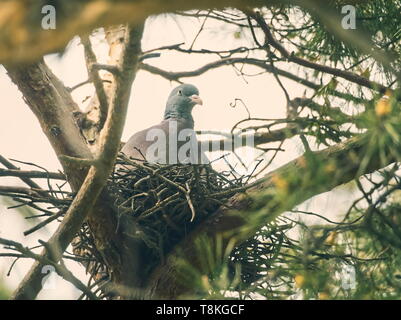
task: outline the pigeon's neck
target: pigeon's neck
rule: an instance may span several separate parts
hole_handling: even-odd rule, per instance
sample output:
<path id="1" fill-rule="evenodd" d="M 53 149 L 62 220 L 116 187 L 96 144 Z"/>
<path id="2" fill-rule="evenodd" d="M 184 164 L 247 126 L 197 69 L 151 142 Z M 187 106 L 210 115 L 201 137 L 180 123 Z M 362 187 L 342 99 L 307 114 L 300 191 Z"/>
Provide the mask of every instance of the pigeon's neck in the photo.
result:
<path id="1" fill-rule="evenodd" d="M 191 114 L 187 112 L 179 112 L 179 110 L 166 110 L 165 114 L 164 115 L 164 120 L 175 119 L 180 120 L 180 119 L 184 120 L 190 124 L 192 128 L 194 126 L 194 122 L 193 118 Z"/>

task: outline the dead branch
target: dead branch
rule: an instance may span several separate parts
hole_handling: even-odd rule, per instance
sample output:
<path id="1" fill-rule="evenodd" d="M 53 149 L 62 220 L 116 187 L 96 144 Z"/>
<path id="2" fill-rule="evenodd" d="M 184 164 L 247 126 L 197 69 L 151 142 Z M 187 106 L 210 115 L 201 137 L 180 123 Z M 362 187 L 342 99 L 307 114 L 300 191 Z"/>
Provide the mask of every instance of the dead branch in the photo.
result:
<path id="1" fill-rule="evenodd" d="M 206 72 L 223 66 L 233 65 L 239 63 L 257 66 L 268 72 L 272 73 L 273 70 L 270 64 L 266 61 L 252 58 L 234 57 L 230 57 L 228 58 L 223 58 L 214 62 L 208 63 L 201 67 L 192 71 L 170 72 L 148 64 L 142 63 L 140 64 L 140 68 L 153 74 L 159 75 L 171 81 L 175 81 L 180 82 L 181 78 L 195 77 L 201 75 Z M 277 68 L 275 68 L 277 74 L 285 77 L 298 83 L 315 90 L 320 90 L 323 86 L 302 78 L 290 72 Z M 338 91 L 338 90 L 327 88 L 327 92 L 332 95 L 338 97 L 351 101 L 354 101 L 362 104 L 363 100 L 356 97 L 351 94 Z"/>
<path id="2" fill-rule="evenodd" d="M 49 265 L 53 266 L 58 275 L 62 277 L 67 281 L 71 283 L 78 289 L 84 293 L 89 299 L 96 300 L 98 299 L 79 279 L 74 276 L 72 272 L 67 269 L 62 263 L 56 263 L 50 259 L 47 258 L 40 255 L 36 254 L 29 249 L 25 247 L 20 243 L 6 239 L 0 238 L 0 244 L 5 245 L 7 249 L 14 250 L 24 255 L 22 256 L 34 259 L 36 261 L 40 261 L 44 265 Z"/>
<path id="3" fill-rule="evenodd" d="M 9 169 L 9 170 L 0 168 L 0 177 L 3 176 L 15 177 L 24 178 L 30 178 L 30 179 L 34 178 L 51 179 L 62 180 L 66 180 L 64 174 L 55 172 L 30 171 L 26 171 L 13 169 Z M 40 187 L 32 186 L 31 187 L 38 189 L 40 189 Z"/>
<path id="4" fill-rule="evenodd" d="M 4 157 L 0 155 L 0 163 L 1 163 L 7 168 L 16 171 L 20 169 L 17 167 L 5 158 Z M 21 180 L 26 183 L 26 184 L 32 188 L 35 188 L 40 189 L 40 186 L 29 178 L 30 177 L 20 176 Z"/>

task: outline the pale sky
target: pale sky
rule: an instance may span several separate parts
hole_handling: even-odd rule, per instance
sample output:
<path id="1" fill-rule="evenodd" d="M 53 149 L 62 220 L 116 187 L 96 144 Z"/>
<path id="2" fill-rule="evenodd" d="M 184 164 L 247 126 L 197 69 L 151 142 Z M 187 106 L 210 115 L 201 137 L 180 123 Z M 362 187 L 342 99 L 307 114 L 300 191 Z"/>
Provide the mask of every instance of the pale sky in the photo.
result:
<path id="1" fill-rule="evenodd" d="M 197 86 L 204 102 L 204 106 L 197 106 L 193 112 L 196 130 L 221 130 L 229 131 L 237 121 L 247 117 L 247 111 L 239 105 L 235 109 L 229 106 L 237 98 L 242 99 L 249 109 L 252 117 L 275 118 L 285 118 L 285 97 L 271 73 L 244 79 L 236 74 L 232 67 L 228 66 L 211 71 L 199 77 L 184 80 Z M 53 171 L 61 168 L 36 119 L 22 99 L 21 94 L 7 76 L 4 69 L 0 66 L 0 88 L 1 102 L 0 125 L 0 154 L 6 157 L 35 163 Z M 140 70 L 133 85 L 127 119 L 123 135 L 124 142 L 135 132 L 160 122 L 163 115 L 166 99 L 169 93 L 177 84 Z M 164 16 L 151 18 L 146 27 L 142 45 L 144 51 L 162 46 L 184 42 L 189 46 L 192 42 L 203 20 Z M 88 79 L 83 57 L 83 49 L 75 38 L 70 44 L 66 53 L 61 59 L 56 55 L 47 56 L 46 61 L 54 72 L 69 87 Z M 249 44 L 251 40 L 247 35 L 237 41 L 233 35 L 237 28 L 210 21 L 205 24 L 205 32 L 200 35 L 194 47 L 223 50 Z M 47 230 L 23 238 L 22 232 L 27 229 L 28 223 L 17 213 L 6 209 L 0 198 L 0 236 L 35 246 L 38 238 L 46 240 L 57 225 L 53 223 Z M 194 70 L 208 62 L 218 60 L 218 56 L 205 56 L 181 54 L 173 51 L 165 51 L 160 58 L 150 59 L 145 62 L 170 71 Z M 341 188 L 335 193 L 325 194 L 314 198 L 304 206 L 322 213 L 327 216 L 332 216 L 346 208 L 351 200 L 347 188 Z M 12 260 L 0 258 L 0 275 L 11 289 L 15 288 L 31 263 L 18 262 L 8 278 L 6 274 Z M 56 279 L 56 290 L 42 290 L 39 299 L 75 299 L 80 293 L 62 279 Z M 285 142 L 286 152 L 280 154 L 269 170 L 273 169 L 293 159 L 302 152 L 299 140 Z M 292 98 L 303 96 L 304 88 L 289 80 L 282 79 Z M 74 100 L 82 106 L 81 101 L 93 93 L 91 86 L 85 86 L 73 92 Z M 96 37 L 93 41 L 98 56 L 105 60 L 107 47 Z M 18 179 L 0 178 L 0 185 L 23 185 Z M 78 277 L 85 279 L 83 269 L 75 266 L 72 268 Z M 247 73 L 256 73 L 261 70 L 254 67 L 246 67 Z"/>

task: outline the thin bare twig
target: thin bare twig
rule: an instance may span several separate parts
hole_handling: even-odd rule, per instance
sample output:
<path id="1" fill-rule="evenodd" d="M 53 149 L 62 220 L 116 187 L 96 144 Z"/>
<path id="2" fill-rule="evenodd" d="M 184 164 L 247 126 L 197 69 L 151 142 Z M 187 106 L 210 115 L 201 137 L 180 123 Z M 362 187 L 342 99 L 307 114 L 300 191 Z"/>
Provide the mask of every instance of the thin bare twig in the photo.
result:
<path id="1" fill-rule="evenodd" d="M 72 272 L 67 269 L 63 264 L 56 263 L 50 259 L 41 255 L 36 254 L 29 249 L 25 247 L 20 243 L 10 240 L 0 238 L 0 244 L 4 245 L 9 249 L 14 250 L 23 254 L 19 257 L 26 257 L 34 259 L 39 262 L 43 265 L 49 265 L 53 266 L 58 275 L 59 275 L 69 282 L 73 284 L 76 288 L 83 292 L 89 298 L 94 300 L 98 299 L 96 295 L 92 293 L 88 287 L 82 283 L 79 279 L 74 276 Z"/>

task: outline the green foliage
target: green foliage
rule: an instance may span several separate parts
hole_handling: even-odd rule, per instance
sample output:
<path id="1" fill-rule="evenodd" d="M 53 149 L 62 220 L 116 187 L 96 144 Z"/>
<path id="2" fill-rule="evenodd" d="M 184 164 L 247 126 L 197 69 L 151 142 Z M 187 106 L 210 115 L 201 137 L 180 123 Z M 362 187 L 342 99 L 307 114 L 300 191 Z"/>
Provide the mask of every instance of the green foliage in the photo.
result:
<path id="1" fill-rule="evenodd" d="M 391 73 L 382 70 L 381 66 L 376 61 L 365 54 L 361 54 L 360 50 L 351 42 L 347 43 L 336 34 L 326 28 L 327 21 L 319 15 L 319 11 L 326 11 L 330 17 L 330 12 L 339 15 L 331 22 L 339 24 L 337 20 L 342 18 L 341 9 L 344 3 L 339 2 L 332 7 L 320 8 L 314 12 L 298 7 L 284 7 L 273 14 L 271 23 L 278 34 L 282 37 L 283 41 L 291 44 L 295 49 L 295 54 L 311 61 L 335 67 L 342 66 L 368 78 L 372 76 L 391 81 Z M 401 36 L 400 32 L 401 20 L 400 14 L 401 0 L 392 1 L 384 0 L 378 1 L 363 1 L 354 5 L 356 9 L 356 30 L 346 30 L 347 33 L 359 38 L 362 33 L 366 37 L 365 42 L 371 41 L 374 47 L 382 49 L 392 61 L 391 67 L 400 71 L 399 61 L 401 56 Z M 321 72 L 315 71 L 314 77 L 323 76 Z M 337 33 L 345 32 L 342 28 Z"/>
<path id="2" fill-rule="evenodd" d="M 331 118 L 341 133 L 341 122 L 357 123 L 360 131 L 365 133 L 368 144 L 361 154 L 355 155 L 355 164 L 329 159 L 318 160 L 306 151 L 304 167 L 313 167 L 314 171 L 306 170 L 303 177 L 293 172 L 274 177 L 275 191 L 269 190 L 254 203 L 256 207 L 261 206 L 260 217 L 266 221 L 271 213 L 283 211 L 304 196 L 304 190 L 309 190 L 311 185 L 317 187 L 328 184 L 333 175 L 341 174 L 343 166 L 357 165 L 360 172 L 365 172 L 367 165 L 377 158 L 384 170 L 364 176 L 357 181 L 358 197 L 349 209 L 345 211 L 340 222 L 333 222 L 324 217 L 324 213 L 293 211 L 299 215 L 312 214 L 321 218 L 324 224 L 305 224 L 299 219 L 293 219 L 286 215 L 268 223 L 246 242 L 223 254 L 216 244 L 203 242 L 202 251 L 198 256 L 205 258 L 206 267 L 201 271 L 188 268 L 188 261 L 182 260 L 180 265 L 186 273 L 185 283 L 199 287 L 197 298 L 202 298 L 281 299 L 297 298 L 308 299 L 401 299 L 401 274 L 399 266 L 401 261 L 401 178 L 398 163 L 387 167 L 388 163 L 400 159 L 401 141 L 401 106 L 396 93 L 388 92 L 387 98 L 379 95 L 366 104 L 366 111 L 354 117 L 312 104 L 304 111 L 315 126 Z M 313 127 L 305 126 L 305 134 L 312 135 Z M 328 139 L 334 140 L 332 136 L 324 135 Z"/>
<path id="3" fill-rule="evenodd" d="M 0 282 L 0 300 L 6 300 L 10 298 L 11 294 L 10 290 L 7 288 Z"/>
<path id="4" fill-rule="evenodd" d="M 399 12 L 401 5 L 399 0 L 392 1 L 380 0 L 376 1 L 363 2 L 355 5 L 357 22 L 356 29 L 364 31 L 377 46 L 383 48 L 392 48 L 399 57 L 401 52 L 400 50 L 398 30 L 393 27 L 401 25 L 401 19 Z M 346 57 L 356 62 L 361 58 L 360 53 L 353 47 L 346 44 L 327 30 L 319 19 L 307 15 L 305 25 L 312 25 L 307 30 L 308 34 L 313 36 L 307 37 L 305 31 L 301 31 L 305 40 L 301 45 L 306 48 L 305 53 L 318 55 L 319 57 L 326 56 L 334 63 L 343 61 Z M 336 12 L 341 12 L 342 4 L 335 8 Z"/>

